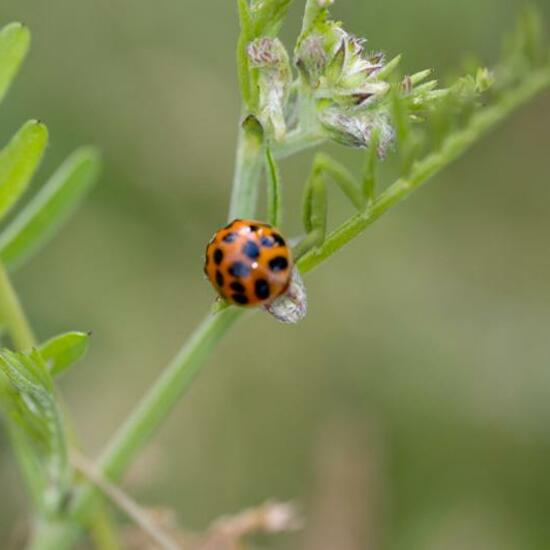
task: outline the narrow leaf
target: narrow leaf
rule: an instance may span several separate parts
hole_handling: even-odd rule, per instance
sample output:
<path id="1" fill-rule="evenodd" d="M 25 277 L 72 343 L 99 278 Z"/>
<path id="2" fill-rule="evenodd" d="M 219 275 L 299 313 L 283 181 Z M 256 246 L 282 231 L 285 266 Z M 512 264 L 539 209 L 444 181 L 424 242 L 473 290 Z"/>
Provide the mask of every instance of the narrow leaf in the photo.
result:
<path id="1" fill-rule="evenodd" d="M 41 356 L 36 350 L 30 353 L 17 353 L 4 349 L 0 349 L 0 404 L 4 412 L 9 416 L 13 428 L 26 443 L 25 447 L 33 451 L 34 464 L 40 470 L 36 472 L 44 481 L 44 486 L 48 486 L 48 492 L 43 497 L 44 504 L 52 512 L 59 509 L 67 493 L 71 473 L 68 463 L 67 450 L 63 418 L 54 395 L 51 377 Z"/>
<path id="2" fill-rule="evenodd" d="M 30 44 L 30 33 L 28 29 L 20 23 L 11 23 L 0 29 L 0 100 L 1 102 L 8 90 L 11 83 L 28 51 Z"/>
<path id="3" fill-rule="evenodd" d="M 241 30 L 237 45 L 237 69 L 242 99 L 244 104 L 251 110 L 252 94 L 253 94 L 247 47 L 249 43 L 253 38 L 253 32 L 250 12 L 247 0 L 237 0 L 240 26 Z"/>
<path id="4" fill-rule="evenodd" d="M 428 69 L 415 73 L 410 76 L 410 81 L 413 86 L 417 86 L 419 84 L 432 74 L 432 69 Z"/>
<path id="5" fill-rule="evenodd" d="M 384 66 L 379 72 L 375 74 L 376 80 L 384 80 L 388 78 L 393 71 L 397 68 L 400 63 L 402 58 L 401 53 L 393 58 L 387 63 Z"/>
<path id="6" fill-rule="evenodd" d="M 270 149 L 268 146 L 266 149 L 266 159 L 268 179 L 268 222 L 276 227 L 280 227 L 282 215 L 281 208 L 281 188 L 279 171 Z"/>
<path id="7" fill-rule="evenodd" d="M 39 121 L 31 120 L 23 125 L 23 126 L 0 153 L 0 219 L 14 206 L 18 199 L 22 196 L 28 185 L 41 160 L 48 141 L 48 132 L 46 126 Z"/>
<path id="8" fill-rule="evenodd" d="M 392 117 L 396 133 L 397 141 L 400 146 L 404 145 L 410 134 L 410 122 L 407 104 L 398 87 L 394 87 L 391 94 L 391 107 Z"/>
<path id="9" fill-rule="evenodd" d="M 60 227 L 76 209 L 97 178 L 100 162 L 98 153 L 93 148 L 81 148 L 76 151 L 61 165 L 44 186 L 37 194 L 5 229 L 0 235 L 0 260 L 10 267 L 15 267 L 19 265 L 53 236 Z"/>
<path id="10" fill-rule="evenodd" d="M 254 17 L 254 36 L 276 36 L 278 33 L 289 8 L 292 0 L 266 0 L 266 1 L 255 3 L 252 8 L 252 13 Z"/>
<path id="11" fill-rule="evenodd" d="M 52 377 L 56 377 L 73 364 L 79 360 L 86 354 L 89 343 L 89 334 L 80 332 L 70 332 L 51 338 L 39 346 L 40 353 L 47 365 L 50 373 Z"/>
<path id="12" fill-rule="evenodd" d="M 373 132 L 369 146 L 367 150 L 363 172 L 362 185 L 363 194 L 367 201 L 367 205 L 371 205 L 376 195 L 376 192 L 378 176 L 378 160 L 379 162 L 378 152 L 379 136 L 377 132 Z"/>

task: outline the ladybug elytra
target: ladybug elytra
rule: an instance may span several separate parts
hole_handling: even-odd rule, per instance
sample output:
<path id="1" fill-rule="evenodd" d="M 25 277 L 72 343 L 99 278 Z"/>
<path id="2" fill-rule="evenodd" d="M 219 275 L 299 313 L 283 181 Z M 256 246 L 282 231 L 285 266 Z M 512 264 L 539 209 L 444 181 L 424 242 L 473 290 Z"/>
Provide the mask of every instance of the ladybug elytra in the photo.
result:
<path id="1" fill-rule="evenodd" d="M 253 220 L 242 220 L 238 219 L 216 232 L 206 247 L 204 271 L 216 291 L 229 303 L 242 306 L 255 306 L 269 304 L 288 290 L 293 270 L 293 261 L 291 251 L 285 240 L 277 229 L 268 224 Z"/>

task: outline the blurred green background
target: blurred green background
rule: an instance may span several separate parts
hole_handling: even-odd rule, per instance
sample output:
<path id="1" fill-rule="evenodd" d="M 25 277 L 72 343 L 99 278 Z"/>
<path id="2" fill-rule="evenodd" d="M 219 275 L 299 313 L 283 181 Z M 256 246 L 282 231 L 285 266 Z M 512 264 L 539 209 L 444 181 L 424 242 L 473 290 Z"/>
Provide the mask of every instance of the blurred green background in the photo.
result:
<path id="1" fill-rule="evenodd" d="M 547 94 L 516 115 L 468 154 L 307 279 L 311 312 L 302 324 L 288 328 L 261 314 L 236 326 L 216 352 L 188 394 L 122 484 L 144 505 L 174 508 L 183 527 L 200 530 L 220 514 L 233 513 L 269 498 L 297 500 L 307 521 L 304 531 L 260 542 L 269 548 L 317 550 L 546 549 L 550 547 L 550 180 L 548 173 L 550 98 Z M 94 455 L 144 392 L 208 308 L 214 295 L 202 275 L 202 249 L 213 231 L 225 221 L 232 173 L 239 100 L 234 67 L 234 48 L 238 32 L 234 2 L 191 0 L 95 2 L 7 0 L 0 7 L 0 21 L 22 20 L 32 29 L 34 47 L 1 112 L 0 136 L 4 142 L 26 118 L 37 117 L 48 123 L 52 138 L 37 186 L 76 145 L 93 142 L 102 148 L 105 164 L 101 181 L 79 213 L 49 247 L 17 273 L 15 282 L 41 339 L 68 329 L 93 330 L 91 353 L 60 382 L 88 455 Z M 339 1 L 333 11 L 354 32 L 368 37 L 370 46 L 393 55 L 403 51 L 405 71 L 432 67 L 442 76 L 455 69 L 466 54 L 477 52 L 487 64 L 497 59 L 502 35 L 513 26 L 521 0 L 387 0 L 380 2 Z M 25 515 L 26 499 L 3 433 L 0 437 L 0 541 L 4 541 Z M 312 155 L 307 153 L 282 164 L 286 205 L 284 231 L 299 233 L 299 197 Z M 331 225 L 349 216 L 350 208 L 337 193 L 331 193 Z M 283 35 L 288 44 L 298 29 L 302 2 L 296 1 Z M 361 154 L 335 147 L 328 149 L 353 167 L 360 167 Z M 538 6 L 549 22 L 550 3 L 539 0 Z"/>

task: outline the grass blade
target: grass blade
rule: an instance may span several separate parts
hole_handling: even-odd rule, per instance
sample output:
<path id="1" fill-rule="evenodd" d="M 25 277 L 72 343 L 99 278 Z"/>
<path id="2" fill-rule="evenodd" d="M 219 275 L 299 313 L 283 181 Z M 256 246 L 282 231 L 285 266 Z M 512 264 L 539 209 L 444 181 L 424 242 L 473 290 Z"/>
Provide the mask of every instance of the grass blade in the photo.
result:
<path id="1" fill-rule="evenodd" d="M 25 191 L 42 158 L 48 139 L 48 132 L 46 126 L 39 121 L 31 120 L 24 124 L 4 149 L 0 153 L 0 220 L 12 208 Z"/>
<path id="2" fill-rule="evenodd" d="M 46 184 L 0 235 L 0 259 L 9 267 L 18 266 L 49 239 L 67 219 L 80 203 L 85 195 L 97 178 L 100 162 L 98 153 L 93 148 L 83 148 L 74 152 L 53 175 Z"/>
<path id="3" fill-rule="evenodd" d="M 20 23 L 11 23 L 0 29 L 0 100 L 1 102 L 8 90 L 11 83 L 27 53 L 30 45 L 30 33 L 28 29 Z"/>

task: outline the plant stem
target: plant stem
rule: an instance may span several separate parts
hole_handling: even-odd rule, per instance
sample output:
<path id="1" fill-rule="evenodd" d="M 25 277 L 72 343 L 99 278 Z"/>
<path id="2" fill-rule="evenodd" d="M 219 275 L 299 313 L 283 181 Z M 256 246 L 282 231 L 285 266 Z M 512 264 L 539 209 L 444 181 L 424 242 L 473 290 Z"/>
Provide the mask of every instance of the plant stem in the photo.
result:
<path id="1" fill-rule="evenodd" d="M 20 302 L 5 267 L 0 262 L 0 316 L 6 327 L 16 349 L 23 350 L 32 348 L 35 343 L 35 339 Z M 32 454 L 26 441 L 21 437 L 13 426 L 8 425 L 8 430 L 14 452 L 25 482 L 29 490 L 34 506 L 39 510 L 42 506 L 42 496 L 43 484 L 35 463 L 32 459 Z"/>
<path id="2" fill-rule="evenodd" d="M 5 324 L 16 349 L 21 350 L 26 350 L 32 348 L 35 344 L 35 339 L 29 324 L 24 313 L 18 297 L 12 285 L 8 274 L 4 266 L 0 262 L 0 316 Z"/>
<path id="3" fill-rule="evenodd" d="M 39 520 L 34 524 L 33 537 L 27 547 L 27 550 L 62 550 L 69 547 L 76 539 L 80 533 L 80 529 L 78 525 L 74 523 L 70 523 L 66 521 L 58 522 L 54 520 L 44 521 Z"/>
<path id="4" fill-rule="evenodd" d="M 306 0 L 306 4 L 303 18 L 301 32 L 299 40 L 308 33 L 317 18 L 326 8 L 322 6 L 321 2 L 318 0 Z M 326 4 L 327 6 L 331 3 L 327 0 Z"/>
<path id="5" fill-rule="evenodd" d="M 314 131 L 298 129 L 293 131 L 288 134 L 286 139 L 280 144 L 275 144 L 273 147 L 273 154 L 276 159 L 282 159 L 301 152 L 306 149 L 320 145 L 326 140 L 326 136 L 321 131 L 317 130 Z"/>
<path id="6" fill-rule="evenodd" d="M 114 437 L 99 460 L 98 469 L 107 479 L 116 480 L 130 463 L 140 449 L 187 390 L 206 359 L 226 332 L 244 312 L 232 306 L 211 315 L 200 325 L 163 374 Z M 468 125 L 444 141 L 440 150 L 414 165 L 408 177 L 399 179 L 384 192 L 365 213 L 357 214 L 331 233 L 323 245 L 303 256 L 298 263 L 301 271 L 305 273 L 312 270 L 341 248 L 394 205 L 403 200 L 414 190 L 424 184 L 428 179 L 451 163 L 491 129 L 517 108 L 550 85 L 550 69 L 545 69 L 532 74 L 516 89 L 507 93 L 494 105 L 473 116 Z M 246 136 L 240 136 L 237 167 L 235 177 L 236 188 L 231 212 L 239 216 L 248 211 L 254 213 L 255 191 L 260 172 L 255 167 L 254 157 L 261 159 L 261 146 L 250 147 Z M 73 512 L 73 519 L 80 524 L 84 523 L 96 492 L 88 483 L 77 496 Z M 56 550 L 67 548 L 75 539 L 74 525 L 58 533 Z M 55 546 L 37 546 L 33 549 L 48 550 Z M 240 178 L 241 169 L 245 176 Z"/>
<path id="7" fill-rule="evenodd" d="M 208 316 L 198 328 L 169 365 L 155 384 L 111 440 L 98 462 L 98 470 L 105 477 L 111 480 L 118 479 L 150 436 L 159 426 L 181 397 L 189 388 L 194 378 L 205 360 L 232 324 L 243 314 L 243 310 L 233 307 L 228 307 Z M 96 491 L 88 484 L 82 491 L 76 501 L 74 508 L 74 516 L 78 521 L 83 522 L 91 499 Z"/>
<path id="8" fill-rule="evenodd" d="M 58 550 L 57 538 L 60 536 L 64 537 L 67 532 L 77 532 L 77 528 L 63 521 L 49 518 L 44 511 L 43 501 L 44 481 L 33 458 L 33 452 L 28 443 L 12 426 L 8 425 L 12 447 L 26 484 L 29 490 L 38 519 L 35 521 L 33 538 L 30 544 L 30 548 L 39 547 L 43 549 Z M 29 350 L 36 345 L 36 340 L 16 292 L 4 266 L 0 262 L 0 316 L 8 331 L 16 349 L 21 350 Z"/>
<path id="9" fill-rule="evenodd" d="M 259 182 L 263 165 L 263 134 L 260 123 L 250 114 L 243 122 L 239 130 L 235 168 L 228 220 L 231 221 L 237 218 L 254 218 L 256 210 Z"/>
<path id="10" fill-rule="evenodd" d="M 409 175 L 396 181 L 374 201 L 373 205 L 365 212 L 356 214 L 330 234 L 322 245 L 306 254 L 299 260 L 298 265 L 302 274 L 311 271 L 358 235 L 392 206 L 408 197 L 411 193 L 460 156 L 473 144 L 520 106 L 527 102 L 550 85 L 550 69 L 546 68 L 533 74 L 514 90 L 508 92 L 494 105 L 486 108 L 473 116 L 465 128 L 449 136 L 443 143 L 439 151 L 429 155 L 424 159 L 414 164 Z"/>

